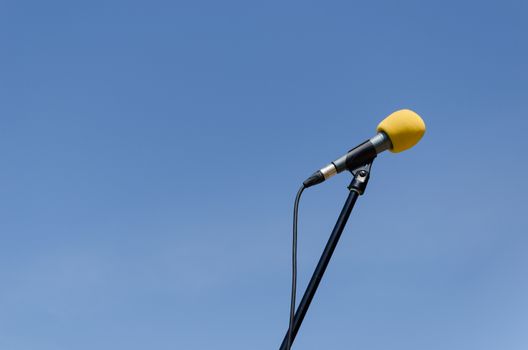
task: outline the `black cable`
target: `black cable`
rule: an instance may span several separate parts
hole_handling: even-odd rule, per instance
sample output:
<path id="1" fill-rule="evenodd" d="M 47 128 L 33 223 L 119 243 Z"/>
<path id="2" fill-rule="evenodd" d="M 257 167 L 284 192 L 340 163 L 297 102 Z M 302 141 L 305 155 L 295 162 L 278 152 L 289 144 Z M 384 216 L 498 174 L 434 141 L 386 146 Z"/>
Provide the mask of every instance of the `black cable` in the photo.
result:
<path id="1" fill-rule="evenodd" d="M 287 346 L 287 350 L 291 350 L 291 343 L 293 328 L 295 311 L 296 301 L 296 295 L 297 273 L 297 233 L 298 211 L 299 204 L 301 196 L 305 188 L 307 187 L 303 184 L 297 193 L 294 204 L 293 223 L 292 251 L 292 286 L 291 293 L 290 314 L 288 336 Z"/>

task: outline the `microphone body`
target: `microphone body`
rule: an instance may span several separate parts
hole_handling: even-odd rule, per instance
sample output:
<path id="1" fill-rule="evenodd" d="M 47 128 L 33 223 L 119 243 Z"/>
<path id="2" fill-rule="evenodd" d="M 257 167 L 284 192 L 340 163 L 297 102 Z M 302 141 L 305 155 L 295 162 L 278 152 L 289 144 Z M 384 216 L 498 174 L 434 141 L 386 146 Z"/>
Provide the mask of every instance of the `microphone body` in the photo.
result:
<path id="1" fill-rule="evenodd" d="M 379 132 L 378 134 L 347 152 L 346 154 L 317 171 L 306 180 L 303 183 L 306 188 L 320 183 L 345 170 L 352 170 L 371 161 L 380 153 L 393 147 L 390 138 L 383 132 Z"/>

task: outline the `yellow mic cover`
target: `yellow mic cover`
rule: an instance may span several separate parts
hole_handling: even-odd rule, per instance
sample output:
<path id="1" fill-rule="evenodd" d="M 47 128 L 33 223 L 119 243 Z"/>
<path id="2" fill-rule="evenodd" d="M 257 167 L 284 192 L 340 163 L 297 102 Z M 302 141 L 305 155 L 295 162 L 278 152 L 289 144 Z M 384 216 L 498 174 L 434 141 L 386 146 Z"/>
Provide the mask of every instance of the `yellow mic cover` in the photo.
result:
<path id="1" fill-rule="evenodd" d="M 397 153 L 410 148 L 417 144 L 424 134 L 426 129 L 425 124 L 421 117 L 413 111 L 406 109 L 402 109 L 391 114 L 382 121 L 381 121 L 377 127 L 377 132 L 383 132 L 390 138 L 392 145 L 391 152 Z"/>

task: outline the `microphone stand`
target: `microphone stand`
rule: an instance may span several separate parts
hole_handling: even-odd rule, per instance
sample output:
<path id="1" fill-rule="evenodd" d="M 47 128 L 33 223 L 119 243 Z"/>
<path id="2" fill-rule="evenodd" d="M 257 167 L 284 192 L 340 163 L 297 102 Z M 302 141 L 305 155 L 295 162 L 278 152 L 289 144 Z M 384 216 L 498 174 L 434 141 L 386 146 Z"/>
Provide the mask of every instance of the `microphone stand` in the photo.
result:
<path id="1" fill-rule="evenodd" d="M 280 346 L 280 350 L 287 350 L 288 333 L 291 331 L 291 343 L 293 343 L 302 323 L 313 298 L 338 242 L 353 208 L 358 197 L 364 193 L 370 177 L 370 172 L 373 160 L 369 161 L 371 162 L 350 171 L 353 175 L 353 179 L 348 187 L 349 194 L 330 236 L 301 301 L 294 316 L 293 330 L 288 329 L 288 330 Z"/>

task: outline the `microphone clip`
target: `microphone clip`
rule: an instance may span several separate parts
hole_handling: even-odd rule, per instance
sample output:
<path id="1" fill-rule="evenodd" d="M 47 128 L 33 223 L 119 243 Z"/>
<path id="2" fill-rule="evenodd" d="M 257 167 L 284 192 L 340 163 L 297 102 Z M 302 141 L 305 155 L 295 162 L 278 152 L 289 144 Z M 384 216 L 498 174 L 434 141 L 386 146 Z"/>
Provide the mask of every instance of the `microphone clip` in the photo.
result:
<path id="1" fill-rule="evenodd" d="M 367 186 L 368 182 L 370 178 L 370 173 L 373 161 L 373 160 L 365 164 L 349 171 L 353 174 L 353 178 L 348 188 L 350 191 L 354 191 L 361 195 L 363 194 Z"/>

